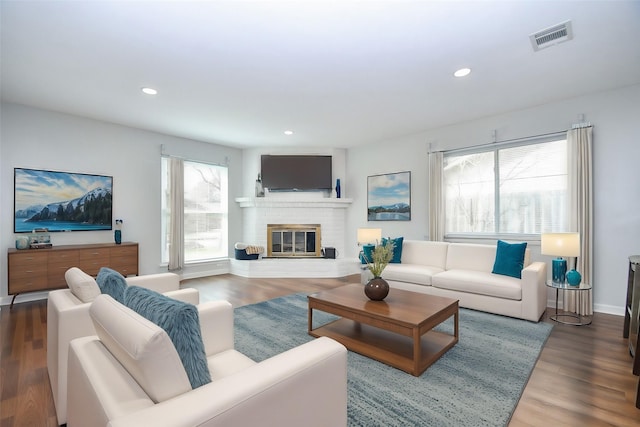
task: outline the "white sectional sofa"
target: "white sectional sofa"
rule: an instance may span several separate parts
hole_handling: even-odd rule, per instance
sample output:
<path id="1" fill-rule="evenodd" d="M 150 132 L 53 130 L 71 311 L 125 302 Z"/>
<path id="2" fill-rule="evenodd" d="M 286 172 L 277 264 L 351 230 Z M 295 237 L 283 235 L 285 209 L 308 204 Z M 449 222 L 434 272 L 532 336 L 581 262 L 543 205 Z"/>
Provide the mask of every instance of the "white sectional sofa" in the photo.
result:
<path id="1" fill-rule="evenodd" d="M 542 262 L 530 262 L 530 250 L 526 248 L 521 278 L 492 273 L 496 257 L 497 245 L 490 245 L 404 240 L 402 248 L 401 263 L 388 264 L 382 275 L 392 288 L 402 289 L 458 299 L 460 306 L 473 309 L 538 322 L 546 308 L 547 299 L 546 278 L 546 264 Z M 364 270 L 362 279 L 365 284 L 371 276 L 369 270 Z"/>

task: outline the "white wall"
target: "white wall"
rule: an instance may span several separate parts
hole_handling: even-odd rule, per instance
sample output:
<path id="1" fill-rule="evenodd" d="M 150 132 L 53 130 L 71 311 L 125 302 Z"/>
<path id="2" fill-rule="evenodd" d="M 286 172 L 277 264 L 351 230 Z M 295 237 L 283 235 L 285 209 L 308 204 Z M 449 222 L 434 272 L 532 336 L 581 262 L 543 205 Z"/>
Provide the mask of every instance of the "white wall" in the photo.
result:
<path id="1" fill-rule="evenodd" d="M 385 236 L 402 236 L 413 239 L 428 239 L 428 220 L 427 197 L 428 189 L 427 160 L 429 143 L 434 150 L 445 150 L 490 142 L 493 129 L 497 131 L 497 140 L 501 141 L 549 133 L 569 129 L 581 114 L 594 125 L 594 281 L 594 306 L 596 311 L 622 314 L 626 296 L 628 256 L 640 253 L 640 191 L 637 187 L 640 180 L 640 132 L 636 128 L 640 113 L 640 84 L 616 90 L 587 95 L 541 106 L 441 128 L 414 135 L 350 149 L 347 156 L 346 179 L 354 202 L 348 214 L 347 229 L 353 231 L 347 237 L 347 247 L 355 257 L 357 252 L 355 230 L 359 227 L 381 227 Z M 412 220 L 408 222 L 368 222 L 366 216 L 366 193 L 367 175 L 411 170 L 412 188 Z M 533 258 L 550 262 L 550 258 L 539 256 L 539 247 L 532 243 Z"/>
<path id="2" fill-rule="evenodd" d="M 141 274 L 167 271 L 160 263 L 160 165 L 161 145 L 165 146 L 165 152 L 191 159 L 229 165 L 229 253 L 233 254 L 233 244 L 242 234 L 241 211 L 234 199 L 241 195 L 243 175 L 242 170 L 242 150 L 179 138 L 69 115 L 6 103 L 2 104 L 0 152 L 0 247 L 5 249 L 16 246 L 13 231 L 13 167 L 22 167 L 114 176 L 114 218 L 124 218 L 123 240 L 140 242 L 139 265 Z M 113 242 L 113 233 L 109 231 L 85 231 L 87 232 L 51 233 L 53 245 Z M 189 276 L 228 271 L 228 260 L 185 269 L 184 276 Z M 7 252 L 0 259 L 0 300 L 6 304 L 7 286 Z M 30 299 L 28 294 L 19 297 L 18 301 Z M 38 294 L 31 294 L 34 299 Z"/>

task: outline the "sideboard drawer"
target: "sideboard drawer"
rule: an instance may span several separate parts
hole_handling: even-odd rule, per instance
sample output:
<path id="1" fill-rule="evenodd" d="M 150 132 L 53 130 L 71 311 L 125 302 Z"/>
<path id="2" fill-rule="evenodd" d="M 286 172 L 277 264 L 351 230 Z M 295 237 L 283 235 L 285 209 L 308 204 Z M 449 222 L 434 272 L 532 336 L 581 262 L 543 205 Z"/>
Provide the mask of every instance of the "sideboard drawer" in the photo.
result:
<path id="1" fill-rule="evenodd" d="M 47 278 L 46 274 L 36 274 L 28 275 L 29 274 L 19 277 L 12 277 L 9 283 L 9 294 L 15 294 L 24 292 L 28 292 L 44 290 L 47 286 Z"/>

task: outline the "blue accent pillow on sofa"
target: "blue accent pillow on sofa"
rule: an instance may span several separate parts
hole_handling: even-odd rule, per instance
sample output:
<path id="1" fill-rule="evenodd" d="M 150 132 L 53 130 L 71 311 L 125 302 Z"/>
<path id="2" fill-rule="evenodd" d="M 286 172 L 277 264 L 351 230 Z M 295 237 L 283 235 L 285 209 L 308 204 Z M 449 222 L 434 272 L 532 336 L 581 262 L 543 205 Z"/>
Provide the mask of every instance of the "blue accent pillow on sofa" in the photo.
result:
<path id="1" fill-rule="evenodd" d="M 211 382 L 200 326 L 198 311 L 194 305 L 173 299 L 146 288 L 132 286 L 127 288 L 124 297 L 124 304 L 142 316 L 164 329 L 172 341 L 180 357 L 192 387 L 196 388 Z"/>
<path id="2" fill-rule="evenodd" d="M 394 239 L 390 239 L 394 243 L 393 256 L 390 262 L 391 263 L 401 263 L 402 250 L 403 246 L 403 237 L 399 237 Z M 385 238 L 382 238 L 382 245 L 384 246 L 389 239 Z"/>
<path id="3" fill-rule="evenodd" d="M 371 244 L 365 244 L 361 253 L 360 254 L 360 260 L 362 264 L 372 263 L 373 259 L 373 250 L 375 249 L 375 245 Z"/>
<path id="4" fill-rule="evenodd" d="M 497 245 L 496 256 L 492 273 L 514 277 L 520 279 L 522 270 L 524 265 L 524 259 L 527 243 L 508 243 L 498 239 Z"/>
<path id="5" fill-rule="evenodd" d="M 103 266 L 99 271 L 96 280 L 101 293 L 109 295 L 117 301 L 123 304 L 123 298 L 124 292 L 127 287 L 127 283 L 123 275 L 112 269 Z"/>

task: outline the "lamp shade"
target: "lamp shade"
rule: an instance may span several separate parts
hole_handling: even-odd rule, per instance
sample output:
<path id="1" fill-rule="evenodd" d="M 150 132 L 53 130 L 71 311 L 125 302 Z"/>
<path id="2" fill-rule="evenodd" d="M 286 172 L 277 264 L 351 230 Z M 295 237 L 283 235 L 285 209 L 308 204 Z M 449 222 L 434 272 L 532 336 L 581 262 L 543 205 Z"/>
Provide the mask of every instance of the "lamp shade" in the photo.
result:
<path id="1" fill-rule="evenodd" d="M 359 228 L 357 231 L 357 244 L 360 245 L 371 243 L 376 243 L 380 241 L 382 236 L 382 230 L 379 228 Z"/>
<path id="2" fill-rule="evenodd" d="M 580 254 L 580 237 L 579 233 L 544 233 L 541 237 L 541 254 L 562 257 L 578 257 Z"/>

